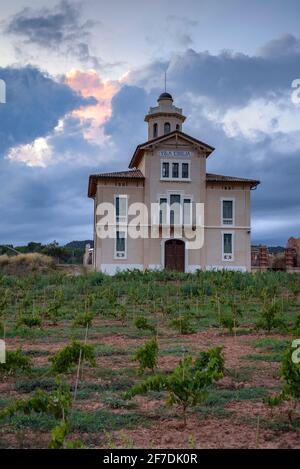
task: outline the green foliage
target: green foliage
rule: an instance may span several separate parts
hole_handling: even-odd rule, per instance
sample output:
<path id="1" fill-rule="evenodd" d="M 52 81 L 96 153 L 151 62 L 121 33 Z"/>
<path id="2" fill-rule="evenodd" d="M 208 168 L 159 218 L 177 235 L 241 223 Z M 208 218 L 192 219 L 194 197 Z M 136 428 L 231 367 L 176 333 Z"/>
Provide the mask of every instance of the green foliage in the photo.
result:
<path id="1" fill-rule="evenodd" d="M 125 305 L 118 303 L 116 306 L 116 315 L 117 319 L 121 321 L 122 325 L 125 325 L 125 323 L 128 313 L 128 311 Z"/>
<path id="2" fill-rule="evenodd" d="M 281 314 L 281 307 L 279 302 L 274 301 L 270 304 L 266 304 L 263 308 L 261 312 L 260 317 L 256 324 L 256 328 L 266 330 L 270 333 L 272 329 L 277 328 L 286 328 L 286 325 Z"/>
<path id="3" fill-rule="evenodd" d="M 234 301 L 231 301 L 228 303 L 229 307 L 229 312 L 220 314 L 219 321 L 220 319 L 220 323 L 223 327 L 228 328 L 229 333 L 232 334 L 233 332 L 239 325 L 238 319 L 242 317 L 242 310 L 240 306 Z"/>
<path id="4" fill-rule="evenodd" d="M 57 324 L 58 321 L 60 316 L 60 309 L 62 306 L 64 302 L 64 294 L 63 290 L 60 289 L 55 291 L 54 296 L 48 303 L 48 308 L 47 315 L 49 318 L 53 323 L 53 324 Z"/>
<path id="5" fill-rule="evenodd" d="M 8 289 L 7 289 L 3 292 L 0 291 L 0 319 L 4 317 L 5 317 L 5 313 L 7 312 L 7 309 L 10 304 L 11 300 L 11 291 Z"/>
<path id="6" fill-rule="evenodd" d="M 293 356 L 296 350 L 292 346 L 288 346 L 284 354 L 279 372 L 280 376 L 284 383 L 282 389 L 280 393 L 276 395 L 269 396 L 263 400 L 268 406 L 272 407 L 277 406 L 284 401 L 292 401 L 293 407 L 288 409 L 288 416 L 290 421 L 292 421 L 292 412 L 296 408 L 300 398 L 300 363 L 294 363 Z"/>
<path id="7" fill-rule="evenodd" d="M 159 350 L 156 338 L 154 337 L 145 342 L 144 346 L 137 349 L 133 356 L 133 360 L 138 361 L 139 363 L 139 370 L 141 374 L 148 368 L 153 372 L 157 365 L 157 362 Z"/>
<path id="8" fill-rule="evenodd" d="M 196 297 L 200 295 L 200 290 L 199 285 L 193 284 L 187 284 L 183 285 L 181 290 L 184 297 L 191 297 L 195 296 Z"/>
<path id="9" fill-rule="evenodd" d="M 300 363 L 293 363 L 293 354 L 295 353 L 295 349 L 290 345 L 286 350 L 284 354 L 280 370 L 280 376 L 285 382 L 283 390 L 285 396 L 296 399 L 300 399 Z"/>
<path id="10" fill-rule="evenodd" d="M 32 313 L 23 313 L 25 314 L 20 313 L 18 316 L 17 321 L 17 327 L 24 325 L 29 328 L 36 327 L 41 327 L 42 325 L 42 320 L 39 314 L 34 312 Z"/>
<path id="11" fill-rule="evenodd" d="M 185 315 L 180 315 L 180 316 L 169 321 L 168 325 L 172 328 L 178 331 L 179 333 L 184 335 L 191 334 L 195 333 L 196 331 L 191 322 L 191 318 L 189 314 L 183 314 Z"/>
<path id="12" fill-rule="evenodd" d="M 7 374 L 12 374 L 19 370 L 25 372 L 31 371 L 31 361 L 29 357 L 24 354 L 20 348 L 15 351 L 6 351 L 6 363 L 0 363 L 0 373 Z"/>
<path id="13" fill-rule="evenodd" d="M 69 424 L 63 420 L 61 420 L 59 424 L 52 430 L 51 435 L 51 439 L 48 446 L 49 449 L 78 449 L 83 447 L 83 443 L 78 439 L 71 441 L 66 442 L 65 439 L 67 437 L 69 430 Z"/>
<path id="14" fill-rule="evenodd" d="M 300 314 L 298 315 L 297 315 L 292 331 L 296 333 L 300 333 Z"/>
<path id="15" fill-rule="evenodd" d="M 82 362 L 88 362 L 92 366 L 96 366 L 95 354 L 93 346 L 81 343 L 77 341 L 72 341 L 72 343 L 68 345 L 61 350 L 54 354 L 55 355 L 48 360 L 51 362 L 51 372 L 56 373 L 64 373 L 68 371 L 73 367 L 78 364 L 80 358 Z"/>
<path id="16" fill-rule="evenodd" d="M 153 333 L 155 334 L 156 332 L 156 328 L 143 316 L 139 316 L 135 319 L 134 323 L 135 327 L 140 330 L 148 330 Z"/>
<path id="17" fill-rule="evenodd" d="M 221 346 L 209 350 L 200 354 L 198 358 L 194 361 L 191 355 L 187 356 L 179 362 L 178 366 L 168 375 L 155 374 L 142 382 L 134 386 L 125 394 L 125 398 L 131 398 L 136 395 L 146 393 L 150 391 L 167 391 L 167 396 L 166 405 L 170 407 L 174 405 L 180 407 L 182 412 L 184 423 L 186 426 L 186 412 L 189 407 L 193 407 L 205 401 L 208 396 L 208 389 L 211 384 L 223 377 L 224 369 L 224 360 Z"/>
<path id="18" fill-rule="evenodd" d="M 57 388 L 50 393 L 38 389 L 29 399 L 22 399 L 14 401 L 11 405 L 1 411 L 0 412 L 0 418 L 10 417 L 19 412 L 22 412 L 27 415 L 33 412 L 38 413 L 43 413 L 54 416 L 57 419 L 66 419 L 70 412 L 72 401 L 72 396 L 69 385 L 57 379 Z"/>
<path id="19" fill-rule="evenodd" d="M 95 316 L 94 313 L 90 312 L 83 312 L 85 313 L 78 314 L 75 319 L 73 323 L 73 326 L 81 326 L 87 328 L 85 327 L 90 327 L 92 326 L 92 322 Z"/>

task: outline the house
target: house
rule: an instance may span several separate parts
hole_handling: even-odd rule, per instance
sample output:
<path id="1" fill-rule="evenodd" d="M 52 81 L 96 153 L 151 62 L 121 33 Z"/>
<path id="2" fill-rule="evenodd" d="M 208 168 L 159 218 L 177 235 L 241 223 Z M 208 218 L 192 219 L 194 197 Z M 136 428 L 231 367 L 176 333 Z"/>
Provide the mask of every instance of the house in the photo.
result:
<path id="1" fill-rule="evenodd" d="M 198 269 L 208 270 L 225 269 L 244 271 L 251 271 L 251 260 L 250 191 L 256 188 L 260 181 L 249 179 L 208 173 L 206 169 L 207 162 L 214 151 L 213 147 L 183 132 L 182 128 L 186 118 L 180 109 L 174 105 L 172 96 L 165 91 L 158 97 L 158 106 L 150 108 L 145 120 L 148 125 L 148 140 L 137 146 L 129 164 L 129 170 L 91 175 L 89 179 L 88 196 L 94 199 L 94 244 L 93 263 L 95 270 L 113 274 L 119 271 L 130 269 L 161 269 L 165 268 L 185 272 L 194 272 Z M 135 234 L 130 233 L 131 223 L 139 217 Z M 109 221 L 105 218 L 109 211 L 109 207 L 113 207 Z M 192 239 L 193 233 L 198 237 L 195 243 Z M 141 206 L 140 212 L 134 210 L 136 206 Z M 105 223 L 107 236 L 103 236 Z"/>

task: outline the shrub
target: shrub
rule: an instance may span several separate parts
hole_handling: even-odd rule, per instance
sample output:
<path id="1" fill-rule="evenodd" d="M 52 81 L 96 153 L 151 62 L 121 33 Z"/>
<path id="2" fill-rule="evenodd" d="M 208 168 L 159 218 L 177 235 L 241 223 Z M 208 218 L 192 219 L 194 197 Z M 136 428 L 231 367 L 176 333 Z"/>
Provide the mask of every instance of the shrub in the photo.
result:
<path id="1" fill-rule="evenodd" d="M 224 369 L 224 360 L 221 346 L 220 347 L 203 352 L 195 362 L 190 354 L 179 362 L 178 366 L 169 375 L 156 374 L 134 386 L 125 394 L 125 398 L 129 399 L 138 394 L 143 394 L 152 391 L 167 391 L 167 396 L 166 405 L 171 406 L 176 405 L 181 409 L 184 423 L 185 426 L 187 422 L 187 408 L 195 406 L 205 401 L 208 396 L 208 389 L 211 384 L 223 377 Z"/>
<path id="2" fill-rule="evenodd" d="M 53 324 L 57 324 L 58 320 L 60 316 L 60 308 L 62 307 L 64 300 L 64 292 L 61 290 L 56 290 L 54 294 L 54 298 L 49 301 L 48 306 L 47 316 L 50 318 L 53 323 Z"/>
<path id="3" fill-rule="evenodd" d="M 0 318 L 4 317 L 8 306 L 9 306 L 11 300 L 11 296 L 10 289 L 9 291 L 8 289 L 4 291 L 4 294 L 0 294 Z"/>
<path id="4" fill-rule="evenodd" d="M 48 256 L 42 254 L 36 253 L 31 253 L 27 254 L 21 254 L 14 256 L 0 255 L 0 269 L 7 273 L 11 273 L 40 270 L 53 269 L 55 265 L 54 259 Z"/>
<path id="5" fill-rule="evenodd" d="M 15 351 L 6 351 L 6 362 L 4 363 L 0 363 L 0 372 L 4 373 L 5 374 L 11 374 L 19 370 L 26 372 L 31 370 L 31 361 L 29 357 L 24 354 L 20 348 L 19 348 Z"/>
<path id="6" fill-rule="evenodd" d="M 186 334 L 192 334 L 196 332 L 196 331 L 192 324 L 191 323 L 191 319 L 190 315 L 186 314 L 173 319 L 169 321 L 168 325 L 176 330 L 181 334 L 185 335 Z"/>
<path id="7" fill-rule="evenodd" d="M 128 311 L 125 305 L 117 303 L 115 309 L 116 307 L 116 315 L 117 319 L 121 321 L 122 325 L 125 325 L 125 322 L 127 317 Z"/>
<path id="8" fill-rule="evenodd" d="M 38 389 L 29 399 L 25 399 L 17 400 L 9 406 L 1 411 L 0 412 L 0 418 L 7 417 L 11 417 L 18 412 L 22 412 L 26 415 L 28 415 L 32 412 L 39 413 L 45 413 L 54 414 L 60 418 L 61 416 L 61 408 L 56 400 L 51 399 L 52 396 L 44 391 Z"/>
<path id="9" fill-rule="evenodd" d="M 146 368 L 150 369 L 153 372 L 157 364 L 158 354 L 159 350 L 156 338 L 154 337 L 149 340 L 143 346 L 136 350 L 135 354 L 134 354 L 132 359 L 139 362 L 139 368 L 140 374 L 144 372 Z"/>
<path id="10" fill-rule="evenodd" d="M 67 437 L 69 430 L 69 424 L 63 420 L 61 420 L 59 424 L 52 430 L 51 435 L 51 439 L 48 446 L 49 449 L 78 449 L 83 447 L 83 443 L 78 439 L 71 441 L 66 442 L 65 439 Z"/>
<path id="11" fill-rule="evenodd" d="M 300 398 L 300 363 L 294 363 L 292 359 L 296 349 L 289 345 L 286 350 L 283 357 L 279 373 L 281 378 L 284 382 L 283 388 L 280 393 L 276 395 L 270 396 L 264 399 L 264 402 L 271 407 L 276 406 L 286 400 L 292 401 L 292 407 L 288 411 L 288 416 L 290 421 L 292 421 L 292 413 L 296 408 Z"/>
<path id="12" fill-rule="evenodd" d="M 11 417 L 17 413 L 22 412 L 26 415 L 30 415 L 32 413 L 44 414 L 52 416 L 56 419 L 61 419 L 60 423 L 52 430 L 52 436 L 49 444 L 49 448 L 57 449 L 62 448 L 69 448 L 80 447 L 80 443 L 78 441 L 70 443 L 65 443 L 65 438 L 67 435 L 69 428 L 67 421 L 71 410 L 72 402 L 72 396 L 70 386 L 59 379 L 56 382 L 57 388 L 50 393 L 40 390 L 35 391 L 34 395 L 28 399 L 16 400 L 6 408 L 0 411 L 0 418 Z"/>
<path id="13" fill-rule="evenodd" d="M 42 320 L 39 314 L 35 313 L 30 313 L 28 314 L 26 313 L 22 313 L 18 315 L 17 320 L 17 327 L 24 325 L 30 328 L 35 327 L 41 327 L 42 325 Z"/>
<path id="14" fill-rule="evenodd" d="M 156 328 L 143 316 L 139 316 L 135 319 L 134 323 L 135 327 L 140 330 L 148 330 L 153 333 L 156 333 Z"/>
<path id="15" fill-rule="evenodd" d="M 239 326 L 238 318 L 243 316 L 242 315 L 242 311 L 240 307 L 234 302 L 230 302 L 229 305 L 230 308 L 230 312 L 226 313 L 227 314 L 223 313 L 220 315 L 220 322 L 223 327 L 228 328 L 229 332 L 229 333 L 233 333 L 233 330 Z"/>
<path id="16" fill-rule="evenodd" d="M 92 322 L 95 316 L 94 315 L 92 312 L 86 312 L 84 313 L 78 314 L 73 323 L 73 326 L 81 326 L 87 328 L 85 327 L 90 327 L 92 326 Z"/>
<path id="17" fill-rule="evenodd" d="M 271 305 L 267 303 L 263 308 L 260 317 L 256 324 L 257 328 L 266 330 L 270 333 L 272 329 L 277 328 L 286 328 L 286 325 L 282 317 L 281 312 L 281 307 L 279 303 L 274 300 Z"/>
<path id="18" fill-rule="evenodd" d="M 183 285 L 182 290 L 181 288 L 183 296 L 188 297 L 197 296 L 195 297 L 199 296 L 200 290 L 199 286 L 194 284 L 185 284 L 187 285 Z"/>
<path id="19" fill-rule="evenodd" d="M 83 344 L 77 341 L 73 341 L 73 342 L 65 347 L 61 350 L 54 354 L 55 355 L 48 360 L 51 362 L 51 371 L 55 373 L 64 373 L 68 371 L 78 363 L 80 358 L 82 362 L 86 361 L 92 366 L 96 366 L 95 356 L 94 349 L 91 345 Z"/>

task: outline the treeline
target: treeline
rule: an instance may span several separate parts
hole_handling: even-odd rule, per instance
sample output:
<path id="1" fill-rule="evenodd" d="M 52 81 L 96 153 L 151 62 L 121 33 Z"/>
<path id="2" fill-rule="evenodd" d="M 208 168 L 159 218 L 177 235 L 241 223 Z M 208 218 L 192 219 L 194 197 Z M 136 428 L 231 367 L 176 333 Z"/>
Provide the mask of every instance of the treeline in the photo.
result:
<path id="1" fill-rule="evenodd" d="M 16 252 L 25 254 L 30 253 L 40 253 L 49 256 L 53 257 L 58 263 L 71 264 L 82 264 L 86 244 L 93 246 L 93 241 L 89 240 L 83 241 L 73 241 L 64 245 L 60 245 L 56 240 L 48 244 L 44 244 L 35 242 L 30 242 L 24 246 L 4 245 L 0 245 L 0 255 L 15 255 L 18 253 Z"/>

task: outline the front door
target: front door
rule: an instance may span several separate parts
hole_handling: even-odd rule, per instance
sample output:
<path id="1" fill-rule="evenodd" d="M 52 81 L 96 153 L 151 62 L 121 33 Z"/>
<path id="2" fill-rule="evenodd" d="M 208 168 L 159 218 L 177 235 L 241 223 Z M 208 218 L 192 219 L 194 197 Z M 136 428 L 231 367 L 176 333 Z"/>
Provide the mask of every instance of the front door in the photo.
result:
<path id="1" fill-rule="evenodd" d="M 165 242 L 165 268 L 169 270 L 174 270 L 180 272 L 185 272 L 185 245 L 183 240 L 172 239 Z"/>

